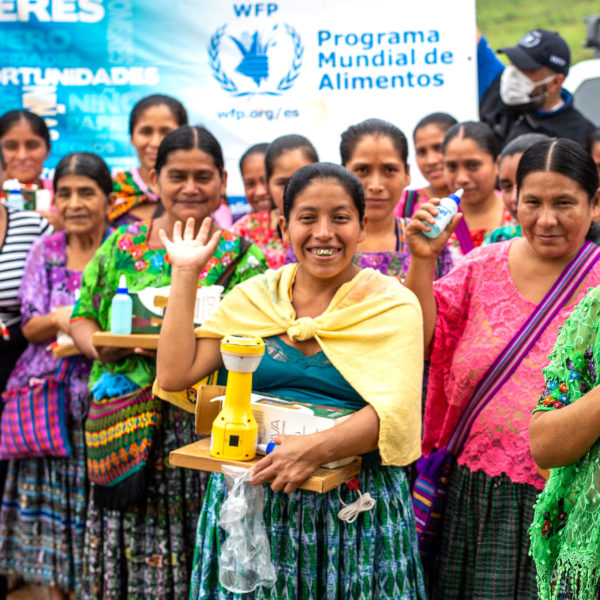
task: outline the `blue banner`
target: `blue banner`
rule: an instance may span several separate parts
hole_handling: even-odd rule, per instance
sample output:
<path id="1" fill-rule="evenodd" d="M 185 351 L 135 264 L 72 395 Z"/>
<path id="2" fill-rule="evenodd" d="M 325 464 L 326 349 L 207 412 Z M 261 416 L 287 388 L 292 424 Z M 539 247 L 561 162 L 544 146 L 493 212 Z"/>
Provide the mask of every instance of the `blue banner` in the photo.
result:
<path id="1" fill-rule="evenodd" d="M 428 0 L 418 4 L 404 0 L 374 0 L 369 4 L 356 0 L 251 3 L 245 2 L 194 3 L 187 0 L 154 1 L 132 0 L 0 0 L 0 99 L 3 110 L 25 107 L 44 117 L 51 129 L 53 146 L 47 165 L 50 169 L 68 152 L 86 149 L 102 155 L 113 169 L 136 166 L 137 158 L 129 140 L 128 119 L 132 105 L 146 94 L 165 93 L 179 98 L 187 108 L 192 124 L 205 124 L 222 143 L 228 162 L 232 192 L 242 191 L 236 164 L 242 152 L 250 145 L 290 132 L 304 133 L 314 142 L 323 159 L 338 161 L 339 134 L 348 126 L 372 115 L 393 121 L 409 135 L 418 119 L 429 112 L 443 109 L 462 119 L 477 117 L 474 0 Z"/>

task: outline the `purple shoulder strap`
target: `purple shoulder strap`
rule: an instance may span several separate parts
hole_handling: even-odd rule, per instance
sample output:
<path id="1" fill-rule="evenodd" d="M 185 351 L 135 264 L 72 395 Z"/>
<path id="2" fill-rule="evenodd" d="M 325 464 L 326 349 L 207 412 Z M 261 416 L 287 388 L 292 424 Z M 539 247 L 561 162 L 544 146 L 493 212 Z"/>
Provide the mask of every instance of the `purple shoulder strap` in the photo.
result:
<path id="1" fill-rule="evenodd" d="M 463 216 L 456 227 L 455 232 L 462 254 L 465 255 L 467 254 L 475 248 L 467 225 L 463 214 Z"/>
<path id="2" fill-rule="evenodd" d="M 544 298 L 489 368 L 483 376 L 476 388 L 471 399 L 446 445 L 449 452 L 456 456 L 460 453 L 473 424 L 483 408 L 503 386 L 535 344 L 540 336 L 583 282 L 591 269 L 600 258 L 600 247 L 586 241 L 575 257 L 564 270 Z"/>

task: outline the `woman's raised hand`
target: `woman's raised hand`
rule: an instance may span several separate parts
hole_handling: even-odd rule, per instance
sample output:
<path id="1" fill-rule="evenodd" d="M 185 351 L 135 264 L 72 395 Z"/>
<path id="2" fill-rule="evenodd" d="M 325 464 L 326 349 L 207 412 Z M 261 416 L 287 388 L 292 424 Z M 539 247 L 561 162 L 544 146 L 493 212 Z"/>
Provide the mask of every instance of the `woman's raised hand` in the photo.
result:
<path id="1" fill-rule="evenodd" d="M 437 205 L 440 203 L 440 199 L 434 199 L 421 205 L 417 211 L 413 215 L 407 228 L 407 238 L 411 255 L 413 257 L 425 259 L 436 259 L 447 243 L 450 236 L 455 229 L 462 217 L 461 213 L 456 214 L 446 228 L 435 238 L 429 238 L 422 234 L 425 231 L 430 231 L 430 225 L 435 224 L 435 218 L 438 213 Z"/>
<path id="2" fill-rule="evenodd" d="M 168 254 L 169 260 L 173 268 L 192 268 L 200 272 L 214 253 L 218 245 L 220 237 L 219 229 L 209 238 L 211 227 L 211 220 L 208 216 L 202 223 L 197 235 L 194 236 L 195 219 L 191 218 L 187 220 L 184 232 L 182 237 L 182 223 L 178 220 L 173 227 L 173 237 L 172 242 L 163 228 L 159 230 L 159 237 Z"/>

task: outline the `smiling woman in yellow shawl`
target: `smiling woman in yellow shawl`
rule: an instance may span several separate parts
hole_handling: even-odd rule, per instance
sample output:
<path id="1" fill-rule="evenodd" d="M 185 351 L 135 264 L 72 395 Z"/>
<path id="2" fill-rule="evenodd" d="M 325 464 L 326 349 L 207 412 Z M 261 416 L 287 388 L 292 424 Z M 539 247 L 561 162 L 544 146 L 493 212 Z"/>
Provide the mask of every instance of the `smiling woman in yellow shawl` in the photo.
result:
<path id="1" fill-rule="evenodd" d="M 209 223 L 204 223 L 196 239 L 190 222 L 182 238 L 180 226 L 174 230 L 172 242 L 161 232 L 173 269 L 171 295 L 159 343 L 157 369 L 159 384 L 166 389 L 182 389 L 223 365 L 218 341 L 228 333 L 259 335 L 265 338 L 266 352 L 253 378 L 253 389 L 324 405 L 348 407 L 356 411 L 346 422 L 326 431 L 303 436 L 278 436 L 276 449 L 255 466 L 254 486 L 274 478 L 270 488 L 266 487 L 264 516 L 278 579 L 272 589 L 260 588 L 243 598 L 312 598 L 421 599 L 424 593 L 408 485 L 401 466 L 413 461 L 420 455 L 420 398 L 423 352 L 421 311 L 414 295 L 395 280 L 370 269 L 360 270 L 351 262 L 357 244 L 364 236 L 364 195 L 359 181 L 345 169 L 325 163 L 300 168 L 287 185 L 281 226 L 284 237 L 291 243 L 300 262 L 252 279 L 232 290 L 209 320 L 194 333 L 192 319 L 197 273 L 212 254 L 216 239 L 208 240 Z M 216 522 L 227 491 L 222 476 L 213 474 L 200 518 L 190 598 L 233 599 L 218 583 L 218 553 L 224 534 Z M 350 524 L 339 520 L 340 499 L 349 504 L 358 496 L 344 486 L 323 495 L 296 489 L 320 464 L 362 453 L 364 466 L 358 478 L 360 491 L 371 493 L 376 506 Z"/>

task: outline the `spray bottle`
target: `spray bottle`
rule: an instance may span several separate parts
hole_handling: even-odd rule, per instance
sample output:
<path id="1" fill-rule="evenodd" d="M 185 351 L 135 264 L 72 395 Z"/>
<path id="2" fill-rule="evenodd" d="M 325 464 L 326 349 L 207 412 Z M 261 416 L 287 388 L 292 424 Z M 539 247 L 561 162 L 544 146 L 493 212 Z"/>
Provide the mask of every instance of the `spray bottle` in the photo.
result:
<path id="1" fill-rule="evenodd" d="M 464 192 L 462 188 L 445 198 L 441 199 L 440 204 L 437 206 L 438 214 L 435 218 L 435 223 L 433 224 L 426 223 L 432 229 L 429 231 L 423 231 L 422 234 L 429 238 L 437 238 L 450 222 L 457 213 L 460 200 Z"/>
<path id="2" fill-rule="evenodd" d="M 112 299 L 111 306 L 110 329 L 111 333 L 118 335 L 127 335 L 131 334 L 132 326 L 132 300 L 129 295 L 125 275 L 121 275 L 116 293 Z"/>
<path id="3" fill-rule="evenodd" d="M 244 461 L 253 459 L 256 454 L 256 446 L 258 427 L 251 410 L 252 373 L 256 370 L 264 354 L 264 341 L 259 337 L 250 337 L 234 335 L 227 335 L 221 342 L 221 348 L 224 364 L 228 371 L 226 394 L 222 409 L 213 422 L 212 428 L 210 453 L 212 457 L 223 459 Z"/>

